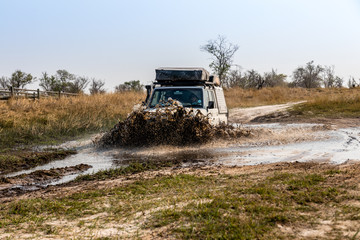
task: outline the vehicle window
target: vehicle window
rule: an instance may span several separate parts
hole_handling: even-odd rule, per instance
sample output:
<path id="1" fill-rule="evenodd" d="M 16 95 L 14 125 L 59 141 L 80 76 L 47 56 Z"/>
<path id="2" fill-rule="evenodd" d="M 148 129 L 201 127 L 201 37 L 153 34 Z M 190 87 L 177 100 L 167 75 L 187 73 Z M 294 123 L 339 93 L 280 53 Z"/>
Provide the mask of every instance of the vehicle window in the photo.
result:
<path id="1" fill-rule="evenodd" d="M 214 91 L 210 90 L 209 93 L 209 101 L 214 101 L 215 103 L 215 100 Z"/>
<path id="2" fill-rule="evenodd" d="M 203 96 L 202 89 L 155 89 L 154 93 L 150 102 L 150 107 L 154 107 L 158 105 L 161 107 L 161 106 L 165 106 L 167 105 L 170 98 L 178 101 L 185 107 L 203 108 Z"/>
<path id="3" fill-rule="evenodd" d="M 150 105 L 154 107 L 156 104 L 157 106 L 157 102 L 158 104 L 160 100 L 160 96 L 161 92 L 159 91 L 155 91 L 152 97 L 151 103 Z"/>
<path id="4" fill-rule="evenodd" d="M 208 107 L 209 97 L 209 92 L 210 91 L 206 90 L 204 92 L 204 104 L 205 108 Z"/>

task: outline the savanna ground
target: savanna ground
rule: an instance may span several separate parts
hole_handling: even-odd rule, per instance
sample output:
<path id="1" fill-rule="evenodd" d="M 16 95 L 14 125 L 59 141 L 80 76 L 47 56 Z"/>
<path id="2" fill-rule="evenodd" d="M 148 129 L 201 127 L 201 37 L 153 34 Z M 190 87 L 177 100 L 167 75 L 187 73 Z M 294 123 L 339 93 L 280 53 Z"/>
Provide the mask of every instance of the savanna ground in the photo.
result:
<path id="1" fill-rule="evenodd" d="M 154 239 L 162 238 L 169 239 L 211 239 L 215 238 L 230 239 L 360 239 L 360 164 L 356 162 L 337 165 L 320 162 L 299 163 L 299 162 L 237 167 L 207 166 L 180 167 L 181 162 L 168 160 L 131 163 L 128 167 L 99 172 L 92 175 L 85 175 L 70 183 L 18 195 L 0 197 L 0 238 L 17 239 Z M 130 112 L 134 103 L 139 103 L 145 97 L 141 93 L 124 93 L 57 99 L 42 99 L 34 102 L 26 100 L 0 102 L 0 173 L 24 169 L 73 154 L 71 150 L 55 149 L 33 149 L 37 145 L 52 144 L 107 130 Z M 255 119 L 253 121 L 320 122 L 336 124 L 341 127 L 358 125 L 360 114 L 360 89 L 310 89 L 266 88 L 261 90 L 231 89 L 225 92 L 228 106 L 232 109 L 302 101 L 308 101 L 295 106 L 285 113 L 278 113 Z M 8 180 L 3 177 L 0 182 Z"/>

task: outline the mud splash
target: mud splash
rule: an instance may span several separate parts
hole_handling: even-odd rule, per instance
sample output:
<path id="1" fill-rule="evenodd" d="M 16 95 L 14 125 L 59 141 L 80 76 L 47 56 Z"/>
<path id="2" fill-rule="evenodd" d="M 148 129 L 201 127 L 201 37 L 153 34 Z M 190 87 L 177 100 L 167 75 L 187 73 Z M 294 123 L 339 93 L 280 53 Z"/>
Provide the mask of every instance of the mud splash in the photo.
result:
<path id="1" fill-rule="evenodd" d="M 144 108 L 132 112 L 125 120 L 118 123 L 98 141 L 98 146 L 102 147 L 115 146 L 128 146 L 133 147 L 159 145 L 169 145 L 184 146 L 194 144 L 204 144 L 216 138 L 237 138 L 250 135 L 251 131 L 228 125 L 223 124 L 219 126 L 212 126 L 209 121 L 208 117 L 204 115 L 198 110 L 188 109 L 178 105 L 174 102 L 171 106 L 156 109 L 153 113 Z"/>

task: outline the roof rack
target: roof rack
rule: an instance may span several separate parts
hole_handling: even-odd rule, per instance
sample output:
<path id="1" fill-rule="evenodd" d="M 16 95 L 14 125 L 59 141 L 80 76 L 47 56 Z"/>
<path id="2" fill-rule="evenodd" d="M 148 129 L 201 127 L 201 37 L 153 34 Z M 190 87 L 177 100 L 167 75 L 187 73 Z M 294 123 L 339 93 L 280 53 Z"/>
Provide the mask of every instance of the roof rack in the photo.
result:
<path id="1" fill-rule="evenodd" d="M 155 81 L 154 84 L 156 85 L 158 84 L 162 86 L 204 86 L 209 85 L 207 86 L 214 85 L 214 83 L 213 82 L 205 81 L 196 81 L 187 80 L 183 81 Z"/>
<path id="2" fill-rule="evenodd" d="M 162 86 L 194 86 L 215 85 L 219 86 L 220 84 L 219 78 L 215 76 L 209 76 L 209 72 L 202 68 L 159 68 L 155 70 L 156 72 L 156 76 L 154 84 L 159 84 Z"/>

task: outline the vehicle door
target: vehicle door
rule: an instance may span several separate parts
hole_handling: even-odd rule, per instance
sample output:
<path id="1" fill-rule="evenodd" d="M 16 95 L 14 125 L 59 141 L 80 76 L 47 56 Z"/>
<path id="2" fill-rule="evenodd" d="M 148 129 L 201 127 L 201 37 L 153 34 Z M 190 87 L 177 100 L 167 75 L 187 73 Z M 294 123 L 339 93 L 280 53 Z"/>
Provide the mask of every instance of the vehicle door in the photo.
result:
<path id="1" fill-rule="evenodd" d="M 211 123 L 215 125 L 219 124 L 219 114 L 218 105 L 216 100 L 215 93 L 213 89 L 208 89 L 206 92 L 206 94 L 208 98 L 207 106 L 208 116 Z"/>

